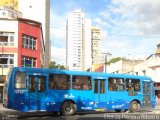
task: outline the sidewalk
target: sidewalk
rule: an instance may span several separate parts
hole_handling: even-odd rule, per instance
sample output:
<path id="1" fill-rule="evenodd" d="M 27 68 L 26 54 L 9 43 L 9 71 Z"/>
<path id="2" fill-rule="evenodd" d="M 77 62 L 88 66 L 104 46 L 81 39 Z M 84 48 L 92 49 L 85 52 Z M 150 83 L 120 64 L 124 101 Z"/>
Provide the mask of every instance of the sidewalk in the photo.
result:
<path id="1" fill-rule="evenodd" d="M 0 113 L 9 112 L 18 113 L 18 111 L 10 109 L 8 109 L 2 106 L 4 105 L 1 103 L 0 104 Z"/>
<path id="2" fill-rule="evenodd" d="M 153 110 L 154 113 L 160 114 L 160 105 L 158 106 L 156 106 Z"/>

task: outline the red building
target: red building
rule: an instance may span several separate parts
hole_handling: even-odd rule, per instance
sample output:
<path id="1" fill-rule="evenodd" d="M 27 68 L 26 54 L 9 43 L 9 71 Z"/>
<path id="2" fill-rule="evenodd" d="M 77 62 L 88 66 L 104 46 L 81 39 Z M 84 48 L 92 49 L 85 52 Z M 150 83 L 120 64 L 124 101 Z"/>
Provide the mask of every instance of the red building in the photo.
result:
<path id="1" fill-rule="evenodd" d="M 41 23 L 36 21 L 31 20 L 22 18 L 18 18 L 22 16 L 23 15 L 19 12 L 14 10 L 7 7 L 6 8 L 0 9 L 0 101 L 2 96 L 3 91 L 3 87 L 6 76 L 11 68 L 14 67 L 34 67 L 39 68 L 44 66 L 44 57 L 45 49 L 43 36 L 42 27 Z"/>
<path id="2" fill-rule="evenodd" d="M 4 81 L 9 70 L 13 67 L 34 67 L 38 68 L 43 67 L 44 63 L 44 50 L 45 52 L 43 37 L 42 28 L 41 23 L 31 20 L 19 18 L 14 19 L 0 18 L 0 64 L 0 86 L 3 86 Z"/>
<path id="3" fill-rule="evenodd" d="M 43 61 L 44 47 L 42 31 L 41 27 L 41 23 L 35 21 L 24 19 L 18 19 L 18 66 L 26 66 L 35 67 L 40 68 L 38 67 L 43 67 Z"/>

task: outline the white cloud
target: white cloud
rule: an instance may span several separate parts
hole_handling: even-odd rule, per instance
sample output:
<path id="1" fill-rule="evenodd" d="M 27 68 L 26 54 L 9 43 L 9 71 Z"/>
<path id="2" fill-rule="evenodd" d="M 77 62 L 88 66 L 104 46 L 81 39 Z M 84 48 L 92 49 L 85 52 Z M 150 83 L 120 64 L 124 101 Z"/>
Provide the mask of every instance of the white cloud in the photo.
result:
<path id="1" fill-rule="evenodd" d="M 160 1 L 158 0 L 130 0 L 130 2 L 126 2 L 126 0 L 113 0 L 113 3 L 119 6 L 117 8 L 113 8 L 112 11 L 113 12 L 119 14 L 117 13 L 121 13 L 121 17 L 122 17 L 124 21 L 124 18 L 128 18 L 135 26 L 135 30 L 139 31 L 140 34 L 149 35 L 151 35 L 160 34 L 160 16 L 159 18 L 160 10 Z M 128 20 L 126 19 L 125 19 L 124 23 Z M 129 19 L 130 18 L 132 19 Z"/>
<path id="2" fill-rule="evenodd" d="M 103 28 L 106 31 L 108 31 L 108 34 L 103 36 L 101 40 L 102 49 L 108 52 L 112 52 L 115 55 L 124 55 L 124 56 L 130 53 L 130 54 L 142 56 L 143 55 L 149 55 L 155 52 L 156 46 L 156 45 L 160 43 L 159 38 L 153 38 L 157 36 L 160 37 L 160 16 L 159 18 L 160 12 L 160 1 L 158 0 L 130 0 L 128 3 L 127 0 L 113 0 L 111 4 L 107 5 L 106 9 L 98 14 L 100 17 L 97 21 L 102 27 L 106 24 L 103 23 L 107 23 L 113 26 L 108 29 L 107 27 Z M 138 36 L 145 36 L 143 37 L 136 37 Z"/>
<path id="3" fill-rule="evenodd" d="M 157 38 L 147 38 L 147 36 L 160 36 L 160 16 L 159 18 L 160 12 L 160 1 L 158 0 L 112 0 L 111 4 L 107 4 L 107 6 L 105 10 L 95 14 L 95 11 L 91 11 L 93 12 L 91 16 L 94 16 L 92 20 L 95 24 L 97 26 L 101 29 L 101 45 L 102 51 L 110 52 L 114 55 L 120 56 L 121 55 L 125 56 L 129 54 L 129 53 L 135 55 L 140 55 L 138 56 L 147 55 L 146 56 L 154 52 L 155 52 L 156 46 L 156 45 L 160 43 L 159 39 Z M 56 61 L 61 63 L 65 63 L 65 52 L 64 45 L 66 38 L 65 29 L 66 31 L 66 23 L 67 17 L 69 12 L 62 15 L 55 14 L 53 10 L 51 13 L 51 40 L 55 42 L 53 43 L 61 44 L 61 48 L 58 48 L 58 46 L 52 46 L 52 60 L 56 60 Z M 66 6 L 74 6 L 73 3 L 67 3 L 68 5 Z M 146 36 L 144 37 L 134 37 L 136 36 Z M 69 7 L 67 8 L 70 10 L 73 8 Z M 127 36 L 119 36 L 121 35 L 129 35 Z M 85 11 L 87 15 L 87 13 L 89 11 Z"/>
<path id="4" fill-rule="evenodd" d="M 52 46 L 51 49 L 52 53 L 51 54 L 51 61 L 56 61 L 57 64 L 61 64 L 65 65 L 66 52 L 65 48 L 59 48 L 55 46 Z"/>
<path id="5" fill-rule="evenodd" d="M 51 38 L 54 37 L 53 41 L 54 39 L 55 41 L 60 39 L 63 41 L 66 40 L 66 32 L 64 28 L 56 28 L 58 29 L 54 28 L 51 28 L 50 30 L 51 36 Z M 60 41 L 56 41 L 58 42 Z"/>
<path id="6" fill-rule="evenodd" d="M 51 25 L 50 30 L 50 36 L 52 45 L 51 48 L 51 59 L 52 61 L 56 61 L 56 63 L 61 64 L 65 64 L 65 50 L 64 46 L 65 48 L 66 36 L 66 19 L 67 21 L 66 15 L 59 15 L 54 13 L 56 12 L 52 11 L 51 14 L 51 18 L 50 23 L 51 23 L 50 27 Z"/>
<path id="7" fill-rule="evenodd" d="M 58 42 L 58 44 L 61 40 L 61 42 L 65 42 L 66 38 L 65 35 L 66 37 L 66 32 L 65 34 L 66 30 L 66 19 L 67 21 L 66 15 L 62 15 L 60 16 L 56 14 L 53 12 L 51 12 L 51 26 L 50 31 L 51 35 L 49 36 L 51 36 L 51 40 L 55 42 L 54 43 Z"/>
<path id="8" fill-rule="evenodd" d="M 93 23 L 94 21 L 97 25 L 95 26 L 102 26 L 109 27 L 110 29 L 111 25 L 110 24 L 104 21 L 99 18 L 95 18 L 94 20 L 93 18 Z"/>

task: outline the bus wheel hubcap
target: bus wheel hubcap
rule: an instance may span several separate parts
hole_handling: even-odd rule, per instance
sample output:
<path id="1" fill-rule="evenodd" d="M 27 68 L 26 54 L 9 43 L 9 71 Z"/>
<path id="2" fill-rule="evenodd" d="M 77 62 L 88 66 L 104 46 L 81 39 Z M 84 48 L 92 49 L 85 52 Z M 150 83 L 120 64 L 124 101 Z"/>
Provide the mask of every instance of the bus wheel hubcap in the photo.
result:
<path id="1" fill-rule="evenodd" d="M 66 106 L 65 109 L 66 112 L 70 112 L 71 110 L 70 106 Z"/>
<path id="2" fill-rule="evenodd" d="M 133 107 L 134 110 L 137 110 L 138 106 L 137 104 L 134 104 Z"/>

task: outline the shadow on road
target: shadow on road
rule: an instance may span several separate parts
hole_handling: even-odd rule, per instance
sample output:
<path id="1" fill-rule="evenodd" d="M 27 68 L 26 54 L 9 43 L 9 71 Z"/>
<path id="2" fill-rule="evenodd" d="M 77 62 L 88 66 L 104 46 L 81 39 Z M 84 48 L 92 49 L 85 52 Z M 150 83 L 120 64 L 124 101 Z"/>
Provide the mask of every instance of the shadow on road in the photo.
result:
<path id="1" fill-rule="evenodd" d="M 79 112 L 77 113 L 73 116 L 61 116 L 60 114 L 56 113 L 41 112 L 31 113 L 19 113 L 18 118 L 18 120 L 30 120 L 28 119 L 37 120 L 37 119 L 44 120 L 52 119 L 55 120 L 105 120 L 103 119 L 109 120 L 108 118 L 104 118 L 104 114 L 108 114 L 111 113 L 116 115 L 116 113 L 112 111 L 108 111 L 110 112 Z M 123 119 L 126 120 L 128 119 Z M 113 120 L 113 118 L 111 119 Z M 123 120 L 122 118 L 121 120 Z"/>

